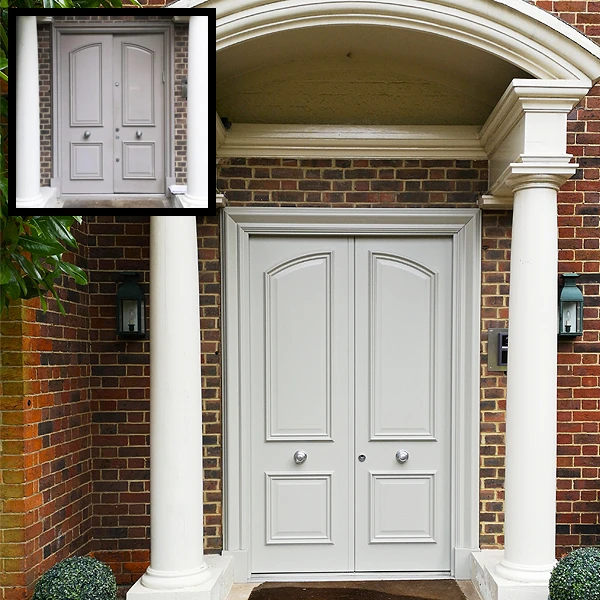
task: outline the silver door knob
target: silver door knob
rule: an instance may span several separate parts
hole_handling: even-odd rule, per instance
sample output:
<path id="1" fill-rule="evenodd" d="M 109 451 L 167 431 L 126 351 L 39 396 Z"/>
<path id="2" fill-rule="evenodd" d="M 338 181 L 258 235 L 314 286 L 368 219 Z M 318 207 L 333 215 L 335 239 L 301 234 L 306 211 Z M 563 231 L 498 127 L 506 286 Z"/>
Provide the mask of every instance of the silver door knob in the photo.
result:
<path id="1" fill-rule="evenodd" d="M 141 138 L 142 136 L 142 131 L 138 130 L 136 132 L 136 136 L 137 138 Z"/>
<path id="2" fill-rule="evenodd" d="M 305 462 L 307 458 L 307 454 L 303 451 L 299 450 L 294 453 L 294 460 L 296 464 L 301 464 Z"/>
<path id="3" fill-rule="evenodd" d="M 84 138 L 86 138 L 86 139 L 90 137 L 91 133 L 90 131 L 85 131 L 84 134 Z"/>
<path id="4" fill-rule="evenodd" d="M 408 451 L 404 450 L 398 450 L 396 453 L 396 459 L 399 463 L 403 463 L 407 461 L 409 459 L 409 455 Z"/>

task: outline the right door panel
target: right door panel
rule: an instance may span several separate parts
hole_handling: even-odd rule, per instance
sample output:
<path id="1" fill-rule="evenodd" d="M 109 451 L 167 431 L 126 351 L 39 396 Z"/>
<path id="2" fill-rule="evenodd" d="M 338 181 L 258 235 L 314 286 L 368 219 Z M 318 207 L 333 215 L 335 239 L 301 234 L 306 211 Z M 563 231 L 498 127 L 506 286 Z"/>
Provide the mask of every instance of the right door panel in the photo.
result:
<path id="1" fill-rule="evenodd" d="M 162 193 L 164 189 L 164 160 L 163 156 L 164 138 L 163 49 L 163 34 L 146 34 L 144 35 L 114 35 L 114 66 L 115 78 L 121 86 L 115 88 L 114 109 L 114 118 L 115 128 L 119 127 L 118 140 L 115 138 L 115 155 L 119 162 L 114 161 L 114 193 Z"/>
<path id="2" fill-rule="evenodd" d="M 356 455 L 365 454 L 365 462 L 356 461 L 355 571 L 448 571 L 450 567 L 450 400 L 451 384 L 450 371 L 452 311 L 452 242 L 450 238 L 358 238 L 355 243 L 356 398 L 355 407 Z"/>

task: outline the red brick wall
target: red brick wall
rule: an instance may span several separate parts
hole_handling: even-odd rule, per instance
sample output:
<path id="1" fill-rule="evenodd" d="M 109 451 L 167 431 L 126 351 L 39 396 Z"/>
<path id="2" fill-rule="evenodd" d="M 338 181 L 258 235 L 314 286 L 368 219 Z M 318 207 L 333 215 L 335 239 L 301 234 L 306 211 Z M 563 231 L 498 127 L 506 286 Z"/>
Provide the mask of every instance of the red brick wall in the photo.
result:
<path id="1" fill-rule="evenodd" d="M 258 205 L 266 203 L 270 206 L 395 207 L 476 207 L 479 195 L 487 189 L 487 161 L 449 160 L 306 159 L 229 158 L 219 160 L 217 188 L 225 193 L 230 205 Z"/>
<path id="2" fill-rule="evenodd" d="M 590 137 L 578 138 L 578 132 L 570 135 L 571 152 L 579 157 L 581 168 L 559 195 L 560 272 L 576 271 L 585 273 L 581 278 L 586 299 L 586 333 L 582 341 L 562 342 L 559 347 L 559 442 L 557 555 L 575 546 L 600 543 L 600 485 L 599 432 L 600 318 L 599 314 L 600 230 L 598 220 L 600 214 L 597 146 L 589 146 Z M 218 187 L 226 193 L 231 205 L 331 206 L 340 207 L 369 206 L 419 207 L 475 205 L 478 192 L 486 189 L 485 163 L 464 161 L 416 161 L 256 159 L 220 159 Z M 487 329 L 507 326 L 512 212 L 489 211 L 482 214 L 481 442 L 481 522 L 480 543 L 482 548 L 503 547 L 504 450 L 506 375 L 487 371 Z M 570 118 L 571 131 L 585 130 L 598 122 L 598 111 L 586 107 L 596 99 L 592 94 Z"/>
<path id="3" fill-rule="evenodd" d="M 43 315 L 36 300 L 11 308 L 10 318 L 2 321 L 3 362 L 0 428 L 3 456 L 0 466 L 0 599 L 5 600 L 29 599 L 39 575 L 65 556 L 90 552 L 111 565 L 120 584 L 132 584 L 147 569 L 149 558 L 149 340 L 127 341 L 117 339 L 115 328 L 115 296 L 121 271 L 137 271 L 142 275 L 141 283 L 147 292 L 149 261 L 149 217 L 94 217 L 86 219 L 78 234 L 80 253 L 74 260 L 88 272 L 89 285 L 82 288 L 67 280 L 58 291 L 68 316 L 58 314 L 54 300 L 49 300 L 50 311 Z M 208 217 L 198 222 L 201 305 L 204 463 L 205 547 L 209 553 L 222 548 L 221 502 L 222 498 L 220 356 L 220 283 L 218 218 Z"/>
<path id="4" fill-rule="evenodd" d="M 578 282 L 584 293 L 584 336 L 573 341 L 559 342 L 558 399 L 558 516 L 557 537 L 558 555 L 581 545 L 600 545 L 600 176 L 600 85 L 597 85 L 570 116 L 568 140 L 569 150 L 580 165 L 575 176 L 564 185 L 559 196 L 559 272 L 582 272 Z M 597 12 L 578 16 L 576 22 L 591 35 L 593 30 L 600 42 L 600 3 L 588 2 L 588 10 Z M 567 11 L 567 5 L 582 4 L 576 2 L 556 2 Z"/>
<path id="5" fill-rule="evenodd" d="M 83 245 L 76 260 L 83 265 L 89 260 L 90 285 L 82 290 L 67 281 L 61 291 L 70 318 L 60 316 L 51 300 L 48 316 L 41 315 L 34 301 L 13 310 L 3 322 L 2 459 L 0 466 L 0 599 L 25 599 L 39 573 L 64 556 L 93 550 L 114 568 L 120 583 L 132 583 L 147 567 L 149 542 L 148 491 L 148 341 L 122 342 L 114 334 L 115 270 L 136 270 L 143 274 L 143 285 L 148 283 L 148 219 L 90 218 L 79 234 Z M 578 271 L 585 296 L 585 334 L 581 340 L 559 342 L 558 427 L 557 555 L 580 545 L 600 545 L 600 85 L 570 114 L 568 143 L 581 168 L 559 193 L 560 272 Z M 235 159 L 220 160 L 218 182 L 232 205 L 368 207 L 475 206 L 478 194 L 486 189 L 486 163 L 478 161 Z M 482 265 L 481 468 L 481 547 L 503 546 L 504 423 L 506 376 L 487 372 L 487 328 L 507 326 L 511 212 L 483 213 Z M 222 545 L 220 306 L 218 218 L 207 218 L 199 224 L 205 460 L 205 544 L 209 552 Z M 536 3 L 600 41 L 600 3 L 589 0 L 554 1 L 540 0 Z M 42 146 L 42 184 L 49 184 L 50 118 L 49 26 L 40 27 L 40 59 Z M 184 102 L 180 95 L 181 78 L 185 73 L 185 25 L 175 26 L 175 65 L 176 163 L 179 175 L 185 167 Z"/>
<path id="6" fill-rule="evenodd" d="M 39 575 L 59 560 L 75 553 L 85 553 L 92 549 L 90 373 L 88 301 L 88 290 L 66 280 L 58 292 L 69 317 L 61 316 L 54 300 L 49 300 L 49 310 L 45 315 L 39 308 L 39 300 L 12 306 L 8 315 L 2 319 L 2 382 L 0 436 L 2 447 L 0 472 L 0 599 L 28 599 Z M 87 256 L 86 226 L 77 233 L 81 246 L 78 256 L 69 255 L 81 268 L 86 268 Z"/>
<path id="7" fill-rule="evenodd" d="M 93 460 L 92 458 L 95 555 L 112 566 L 120 584 L 133 584 L 148 567 L 150 544 L 149 493 L 149 340 L 118 340 L 115 329 L 115 295 L 121 270 L 141 273 L 140 283 L 147 295 L 149 280 L 149 217 L 96 217 L 89 220 L 90 326 L 92 434 Z M 214 216 L 198 222 L 200 273 L 204 420 L 205 546 L 207 553 L 222 548 L 221 510 L 220 337 L 218 221 Z M 148 312 L 151 308 L 150 298 L 146 295 Z"/>

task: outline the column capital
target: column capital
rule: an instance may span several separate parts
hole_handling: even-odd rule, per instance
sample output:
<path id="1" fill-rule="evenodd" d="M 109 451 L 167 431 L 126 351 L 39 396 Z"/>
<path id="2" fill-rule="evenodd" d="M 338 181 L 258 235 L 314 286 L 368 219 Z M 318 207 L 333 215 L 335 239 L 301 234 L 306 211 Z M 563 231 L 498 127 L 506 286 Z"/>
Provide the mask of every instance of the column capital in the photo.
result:
<path id="1" fill-rule="evenodd" d="M 574 175 L 579 164 L 569 162 L 573 155 L 566 154 L 562 156 L 545 157 L 541 156 L 520 156 L 518 161 L 510 163 L 494 183 L 489 193 L 482 196 L 479 203 L 481 208 L 502 209 L 511 209 L 513 204 L 513 193 L 525 188 L 551 188 L 557 191 L 566 181 Z"/>
<path id="2" fill-rule="evenodd" d="M 575 174 L 578 164 L 574 163 L 560 161 L 545 161 L 534 158 L 531 160 L 527 160 L 523 162 L 511 163 L 508 168 L 505 175 L 504 185 L 511 189 L 513 193 L 524 188 L 533 188 L 537 187 L 552 188 L 558 191 L 561 186 L 571 177 Z"/>

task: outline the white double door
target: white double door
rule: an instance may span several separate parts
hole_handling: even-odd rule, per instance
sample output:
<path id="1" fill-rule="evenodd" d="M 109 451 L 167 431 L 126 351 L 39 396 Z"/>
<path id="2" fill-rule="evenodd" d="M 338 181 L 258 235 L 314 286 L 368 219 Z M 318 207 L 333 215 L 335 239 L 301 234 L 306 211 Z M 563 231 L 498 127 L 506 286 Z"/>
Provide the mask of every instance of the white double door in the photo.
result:
<path id="1" fill-rule="evenodd" d="M 250 569 L 253 574 L 268 573 L 382 571 L 450 572 L 451 553 L 451 441 L 452 239 L 447 237 L 338 237 L 252 236 L 250 243 L 250 305 L 251 441 L 251 532 Z"/>

